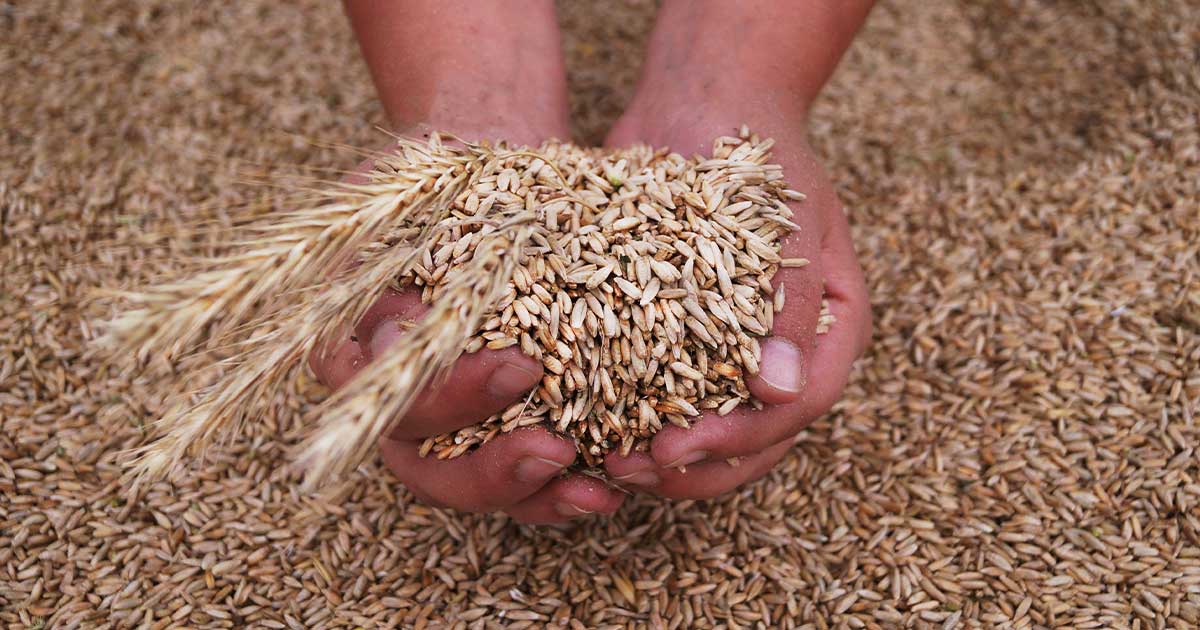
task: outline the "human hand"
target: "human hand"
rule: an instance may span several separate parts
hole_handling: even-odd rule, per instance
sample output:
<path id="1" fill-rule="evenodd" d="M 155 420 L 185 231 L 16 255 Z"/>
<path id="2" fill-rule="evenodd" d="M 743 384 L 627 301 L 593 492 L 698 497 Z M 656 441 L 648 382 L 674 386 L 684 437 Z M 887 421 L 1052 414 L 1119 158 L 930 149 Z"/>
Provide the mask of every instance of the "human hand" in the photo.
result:
<path id="1" fill-rule="evenodd" d="M 517 14 L 495 3 L 429 0 L 382 3 L 351 0 L 345 4 L 386 110 L 403 135 L 419 137 L 433 129 L 449 131 L 467 140 L 496 139 L 535 146 L 547 139 L 569 137 L 565 79 L 552 3 L 543 3 Z M 559 523 L 588 513 L 611 513 L 619 507 L 624 495 L 592 477 L 562 473 L 577 456 L 573 441 L 540 428 L 527 428 L 499 436 L 476 450 L 450 461 L 418 456 L 424 439 L 474 425 L 523 398 L 542 378 L 541 363 L 511 348 L 498 351 L 484 350 L 459 358 L 446 379 L 423 392 L 404 418 L 398 418 L 380 445 L 384 462 L 420 501 L 470 512 L 502 511 L 523 523 Z M 416 291 L 387 291 L 344 338 L 326 341 L 330 350 L 315 354 L 310 366 L 322 382 L 335 389 L 347 383 L 366 364 L 385 353 L 403 335 L 403 322 L 418 319 L 426 310 Z"/>
<path id="2" fill-rule="evenodd" d="M 424 503 L 471 512 L 503 511 L 523 523 L 559 523 L 590 512 L 612 512 L 620 506 L 622 495 L 594 479 L 576 474 L 559 475 L 576 458 L 575 444 L 542 428 L 528 428 L 501 435 L 472 452 L 448 461 L 418 454 L 424 438 L 455 431 L 475 424 L 524 397 L 541 379 L 542 365 L 513 348 L 496 351 L 485 349 L 459 358 L 444 381 L 425 390 L 404 417 L 396 420 L 390 432 L 379 442 L 384 463 Z M 363 366 L 385 353 L 403 334 L 404 322 L 419 319 L 427 309 L 416 291 L 387 291 L 369 310 L 346 337 L 336 342 L 329 353 L 315 353 L 310 365 L 320 381 L 335 389 L 347 383 Z"/>
<path id="3" fill-rule="evenodd" d="M 841 395 L 854 360 L 863 352 L 870 337 L 870 305 L 841 202 L 804 137 L 807 108 L 820 85 L 812 86 L 813 73 L 789 78 L 768 72 L 756 73 L 752 68 L 770 68 L 778 62 L 769 57 L 754 59 L 753 46 L 738 49 L 745 60 L 729 54 L 725 43 L 769 34 L 738 31 L 759 28 L 733 19 L 716 19 L 696 3 L 669 2 L 664 4 L 636 96 L 605 142 L 607 146 L 623 146 L 640 142 L 667 147 L 684 155 L 709 154 L 713 137 L 733 134 L 744 122 L 760 135 L 774 138 L 773 161 L 781 165 L 791 188 L 804 192 L 808 199 L 792 206 L 799 229 L 783 240 L 783 256 L 810 260 L 808 267 L 781 269 L 772 284 L 785 291 L 785 307 L 775 318 L 772 336 L 762 341 L 761 373 L 746 382 L 752 394 L 766 405 L 760 412 L 744 404 L 725 416 L 707 413 L 687 429 L 667 425 L 654 437 L 649 452 L 607 456 L 604 466 L 611 477 L 625 485 L 673 498 L 711 498 L 764 475 L 788 452 L 798 431 L 829 410 Z M 816 335 L 822 298 L 837 319 L 826 335 Z"/>

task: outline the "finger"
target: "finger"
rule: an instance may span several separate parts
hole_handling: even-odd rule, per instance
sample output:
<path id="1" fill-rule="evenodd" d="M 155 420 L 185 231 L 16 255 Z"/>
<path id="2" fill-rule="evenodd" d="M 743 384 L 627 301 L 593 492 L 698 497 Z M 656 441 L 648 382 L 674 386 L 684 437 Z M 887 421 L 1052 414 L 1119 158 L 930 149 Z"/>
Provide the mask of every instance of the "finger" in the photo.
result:
<path id="1" fill-rule="evenodd" d="M 815 336 L 815 346 L 806 351 L 785 339 L 774 337 L 762 341 L 763 358 L 760 374 L 747 380 L 747 385 L 755 397 L 770 404 L 760 411 L 742 405 L 725 416 L 705 415 L 688 429 L 667 426 L 653 439 L 651 453 L 656 462 L 665 466 L 694 464 L 709 459 L 751 455 L 796 433 L 830 409 L 840 396 L 849 376 L 854 360 L 861 354 L 870 335 L 870 307 L 862 274 L 850 242 L 849 229 L 844 222 L 836 222 L 828 231 L 821 259 L 825 261 L 823 273 L 827 280 L 823 291 L 835 320 L 827 334 Z M 781 316 L 773 333 L 779 333 L 789 320 Z"/>
<path id="2" fill-rule="evenodd" d="M 816 339 L 816 330 L 830 266 L 823 250 L 824 244 L 830 235 L 829 223 L 844 222 L 840 216 L 842 206 L 832 188 L 822 183 L 824 179 L 819 164 L 806 153 L 785 152 L 787 170 L 801 179 L 791 184 L 795 188 L 811 192 L 805 201 L 789 204 L 797 228 L 785 235 L 781 243 L 781 256 L 789 261 L 777 270 L 771 282 L 775 292 L 772 299 L 783 304 L 774 315 L 770 338 L 761 342 L 763 353 L 760 363 L 761 373 L 747 380 L 751 391 L 758 400 L 771 405 L 781 405 L 797 401 L 806 384 L 808 368 L 817 364 L 810 358 Z M 773 444 L 784 436 L 776 434 L 762 436 L 761 444 Z"/>
<path id="3" fill-rule="evenodd" d="M 309 355 L 308 365 L 320 382 L 332 389 L 338 389 L 351 379 L 367 362 L 364 346 L 347 331 L 339 331 L 335 338 Z"/>
<path id="4" fill-rule="evenodd" d="M 543 365 L 514 348 L 497 351 L 486 350 L 459 357 L 443 381 L 432 384 L 420 393 L 404 418 L 393 422 L 392 437 L 396 439 L 417 439 L 454 431 L 478 422 L 518 401 L 541 380 Z M 321 381 L 334 388 L 343 386 L 368 362 L 382 355 L 403 336 L 408 322 L 419 318 L 427 310 L 416 291 L 396 291 L 389 289 L 366 312 L 355 327 L 355 335 L 341 342 L 330 354 L 315 353 L 309 362 Z"/>
<path id="5" fill-rule="evenodd" d="M 403 418 L 393 421 L 390 436 L 395 439 L 414 440 L 455 431 L 477 423 L 519 401 L 541 381 L 543 366 L 540 362 L 523 354 L 518 348 L 512 347 L 497 351 L 485 350 L 460 356 L 443 379 L 428 386 L 418 396 Z M 381 355 L 404 334 L 395 321 L 387 320 L 380 324 L 370 341 L 370 353 L 374 358 Z"/>
<path id="6" fill-rule="evenodd" d="M 861 356 L 869 343 L 872 335 L 872 317 L 871 306 L 863 272 L 855 250 L 849 224 L 845 220 L 826 221 L 826 235 L 822 240 L 823 246 L 821 258 L 825 262 L 824 294 L 836 319 L 834 327 L 841 327 L 854 338 L 854 356 Z"/>
<path id="7" fill-rule="evenodd" d="M 821 255 L 821 237 L 824 229 L 819 210 L 814 207 L 812 199 L 790 206 L 795 213 L 792 220 L 800 227 L 786 235 L 782 241 L 781 256 L 790 261 L 808 261 L 804 267 L 782 266 L 774 275 L 771 283 L 776 292 L 782 291 L 783 307 L 774 315 L 771 335 L 786 339 L 799 349 L 806 350 L 812 347 L 823 291 L 823 278 L 826 264 Z"/>
<path id="8" fill-rule="evenodd" d="M 775 336 L 762 341 L 762 372 L 746 381 L 746 385 L 759 401 L 778 402 L 790 397 L 792 402 L 769 404 L 760 411 L 746 405 L 738 407 L 725 415 L 705 414 L 690 427 L 667 426 L 657 433 L 649 447 L 655 461 L 666 467 L 686 466 L 706 460 L 751 455 L 797 433 L 829 410 L 841 395 L 854 362 L 863 347 L 862 337 L 870 324 L 864 292 L 855 292 L 852 288 L 835 288 L 829 295 L 829 309 L 838 319 L 825 335 L 817 335 L 816 347 L 804 353 L 787 341 Z M 794 384 L 803 384 L 797 391 Z"/>
<path id="9" fill-rule="evenodd" d="M 369 342 L 381 324 L 385 321 L 392 321 L 412 324 L 419 320 L 429 309 L 428 305 L 421 302 L 419 290 L 414 288 L 409 290 L 398 291 L 389 287 L 367 310 L 356 324 L 354 328 L 355 336 L 365 342 Z"/>
<path id="10" fill-rule="evenodd" d="M 308 357 L 308 364 L 320 382 L 333 389 L 341 388 L 370 361 L 371 355 L 368 342 L 375 328 L 385 319 L 401 319 L 416 320 L 427 308 L 420 302 L 419 294 L 414 291 L 400 292 L 387 288 L 384 293 L 366 312 L 357 324 L 349 330 L 339 330 L 331 339 L 322 341 Z"/>
<path id="11" fill-rule="evenodd" d="M 766 406 L 760 411 L 748 405 L 739 406 L 724 416 L 706 414 L 688 428 L 671 425 L 660 430 L 651 443 L 651 455 L 656 462 L 665 467 L 689 466 L 701 462 L 755 454 L 771 445 L 794 435 L 829 409 L 841 394 L 857 353 L 857 333 L 850 326 L 840 327 L 836 323 L 827 335 L 822 335 L 807 362 L 814 367 L 803 388 L 793 403 Z M 774 348 L 787 342 L 776 339 L 763 341 L 764 357 L 763 372 L 776 371 L 768 362 L 777 360 Z M 762 394 L 763 386 L 759 378 L 748 380 L 748 385 L 757 397 Z M 792 348 L 778 354 L 786 356 L 796 350 Z"/>
<path id="12" fill-rule="evenodd" d="M 827 230 L 823 240 L 821 258 L 824 263 L 824 296 L 834 320 L 826 334 L 815 336 L 815 346 L 808 361 L 802 363 L 806 366 L 803 391 L 790 412 L 803 423 L 800 428 L 828 411 L 839 398 L 846 384 L 855 359 L 862 355 L 871 337 L 871 311 L 863 274 L 853 247 L 848 223 L 842 220 L 826 222 Z M 758 377 L 750 379 L 747 384 L 753 394 L 758 398 L 770 385 L 763 380 L 771 370 L 765 369 Z M 774 363 L 771 369 L 776 369 L 779 364 Z"/>
<path id="13" fill-rule="evenodd" d="M 600 480 L 580 474 L 574 474 L 568 477 L 556 479 L 525 500 L 505 510 L 515 521 L 525 524 L 556 524 L 595 514 L 612 514 L 619 508 L 625 497 L 623 492 L 610 487 Z"/>
<path id="14" fill-rule="evenodd" d="M 705 461 L 752 455 L 795 434 L 829 407 L 818 409 L 829 393 L 824 372 L 831 371 L 843 372 L 840 367 L 827 364 L 826 340 L 818 340 L 818 347 L 806 355 L 784 338 L 773 337 L 762 340 L 762 363 L 760 375 L 747 379 L 748 388 L 760 400 L 791 400 L 781 404 L 767 405 L 760 410 L 744 403 L 722 416 L 709 411 L 686 428 L 673 425 L 666 426 L 657 433 L 651 443 L 650 455 L 659 465 L 670 468 L 693 465 Z M 809 379 L 803 374 L 805 365 L 814 365 L 820 376 Z M 814 398 L 818 386 L 822 397 Z"/>
<path id="15" fill-rule="evenodd" d="M 576 453 L 574 444 L 570 440 L 555 436 L 541 428 L 526 428 L 498 436 L 475 451 L 454 459 L 444 460 L 419 455 L 420 442 L 385 438 L 380 441 L 382 459 L 402 483 L 412 489 L 415 495 L 454 509 L 471 512 L 488 512 L 509 507 L 534 494 L 574 461 Z"/>
<path id="16" fill-rule="evenodd" d="M 752 455 L 732 461 L 718 460 L 677 468 L 660 467 L 647 453 L 634 453 L 627 457 L 606 457 L 605 468 L 614 481 L 622 485 L 672 499 L 706 499 L 718 496 L 761 477 L 771 470 L 792 448 L 793 440 L 789 438 Z"/>
<path id="17" fill-rule="evenodd" d="M 819 235 L 819 241 L 805 245 L 815 247 L 807 251 L 816 252 L 820 264 L 820 279 L 823 298 L 830 302 L 831 308 L 842 308 L 842 313 L 835 312 L 839 323 L 853 332 L 855 355 L 861 354 L 870 338 L 871 324 L 870 306 L 864 278 L 855 249 L 845 209 L 829 181 L 828 175 L 807 142 L 801 142 L 801 150 L 789 153 L 784 163 L 792 188 L 807 192 L 809 197 L 793 209 L 808 209 L 820 217 L 817 223 L 808 232 Z M 786 255 L 789 250 L 790 241 L 785 240 L 784 249 Z"/>

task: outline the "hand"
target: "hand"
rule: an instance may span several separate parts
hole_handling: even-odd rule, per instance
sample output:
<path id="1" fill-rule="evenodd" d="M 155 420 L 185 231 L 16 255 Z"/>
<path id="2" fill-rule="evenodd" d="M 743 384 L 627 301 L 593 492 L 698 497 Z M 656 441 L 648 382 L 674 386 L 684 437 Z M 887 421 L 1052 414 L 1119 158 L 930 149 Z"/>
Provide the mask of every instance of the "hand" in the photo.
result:
<path id="1" fill-rule="evenodd" d="M 460 0 L 412 0 L 385 4 L 354 0 L 345 4 L 389 117 L 411 137 L 434 129 L 449 131 L 469 140 L 506 138 L 510 143 L 536 146 L 547 138 L 569 138 L 565 80 L 552 4 L 544 3 L 521 13 L 501 10 L 500 3 L 479 4 Z M 470 512 L 502 511 L 525 523 L 559 523 L 588 513 L 611 513 L 617 509 L 625 495 L 588 476 L 561 473 L 577 456 L 572 441 L 540 428 L 529 428 L 502 435 L 472 452 L 450 461 L 417 455 L 424 439 L 474 425 L 522 398 L 542 379 L 542 365 L 512 348 L 500 351 L 485 350 L 459 358 L 445 382 L 422 393 L 406 416 L 395 420 L 391 433 L 381 440 L 382 459 L 402 483 L 424 502 Z M 425 310 L 416 292 L 387 292 L 342 339 L 333 340 L 327 358 L 309 363 L 320 381 L 335 389 L 345 384 L 367 363 L 386 352 L 403 334 L 400 322 L 419 318 Z"/>
<path id="2" fill-rule="evenodd" d="M 785 289 L 784 311 L 776 315 L 771 337 L 762 341 L 761 373 L 746 383 L 753 395 L 767 405 L 759 412 L 745 404 L 724 417 L 706 413 L 688 429 L 668 425 L 653 438 L 649 452 L 607 456 L 604 467 L 621 484 L 673 498 L 710 498 L 765 475 L 788 452 L 798 431 L 829 410 L 840 396 L 854 360 L 863 352 L 870 337 L 870 306 L 843 209 L 830 182 L 804 138 L 807 106 L 816 90 L 805 86 L 810 74 L 791 82 L 774 75 L 755 76 L 748 68 L 772 66 L 771 58 L 727 60 L 725 40 L 752 41 L 753 33 L 738 33 L 738 20 L 711 20 L 697 4 L 665 4 L 636 96 L 607 139 L 606 145 L 623 146 L 639 142 L 668 147 L 684 155 L 709 154 L 713 137 L 733 134 L 745 122 L 758 134 L 776 139 L 772 159 L 783 166 L 789 186 L 808 195 L 806 201 L 791 204 L 799 229 L 783 240 L 783 256 L 810 259 L 809 266 L 779 270 L 772 283 Z M 815 335 L 823 296 L 837 320 L 826 335 Z M 705 37 L 707 26 L 694 23 L 697 17 L 708 17 L 720 30 Z"/>
<path id="3" fill-rule="evenodd" d="M 399 419 L 380 445 L 384 462 L 418 499 L 431 505 L 471 512 L 504 511 L 523 523 L 556 523 L 591 512 L 611 512 L 620 506 L 622 495 L 587 476 L 559 474 L 576 459 L 574 443 L 540 428 L 527 428 L 500 436 L 475 451 L 449 461 L 417 455 L 423 439 L 473 425 L 524 397 L 541 379 L 542 365 L 514 348 L 499 351 L 484 350 L 459 358 L 445 382 L 422 393 L 406 417 Z M 347 337 L 339 341 L 327 358 L 309 363 L 319 380 L 335 389 L 347 383 L 361 367 L 388 350 L 403 334 L 400 322 L 419 319 L 426 309 L 416 292 L 389 291 L 372 306 Z"/>

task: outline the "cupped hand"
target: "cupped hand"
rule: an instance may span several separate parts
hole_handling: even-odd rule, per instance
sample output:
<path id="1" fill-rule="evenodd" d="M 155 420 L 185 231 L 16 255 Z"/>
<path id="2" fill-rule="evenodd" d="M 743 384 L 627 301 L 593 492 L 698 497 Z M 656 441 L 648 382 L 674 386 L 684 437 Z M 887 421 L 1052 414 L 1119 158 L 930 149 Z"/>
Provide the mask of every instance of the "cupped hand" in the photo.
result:
<path id="1" fill-rule="evenodd" d="M 556 523 L 590 513 L 610 513 L 619 507 L 623 495 L 590 477 L 563 472 L 574 460 L 577 452 L 572 441 L 538 428 L 525 428 L 498 437 L 474 451 L 454 459 L 440 460 L 432 455 L 421 457 L 419 451 L 424 439 L 470 426 L 522 399 L 542 378 L 542 365 L 513 348 L 496 351 L 485 349 L 460 357 L 444 380 L 423 392 L 405 416 L 396 420 L 380 444 L 383 461 L 417 498 L 428 504 L 470 512 L 504 511 L 522 523 Z M 326 357 L 309 362 L 320 381 L 335 389 L 348 383 L 363 366 L 383 354 L 404 335 L 405 323 L 419 319 L 427 309 L 415 291 L 399 292 L 388 290 Z"/>
<path id="2" fill-rule="evenodd" d="M 796 101 L 787 94 L 774 94 L 760 86 L 747 86 L 745 91 L 731 89 L 732 98 L 722 98 L 685 79 L 643 81 L 643 87 L 607 139 L 607 146 L 625 146 L 638 143 L 666 146 L 686 156 L 710 154 L 713 138 L 735 134 L 744 123 L 757 134 L 775 139 L 772 161 L 781 165 L 790 187 L 808 195 L 804 201 L 790 204 L 799 229 L 783 239 L 783 256 L 811 260 L 806 267 L 781 269 L 772 280 L 773 287 L 786 293 L 783 310 L 776 315 L 771 336 L 762 340 L 761 372 L 746 382 L 752 394 L 766 405 L 760 411 L 743 404 L 724 417 L 708 412 L 686 429 L 668 425 L 653 438 L 649 452 L 607 456 L 604 464 L 609 475 L 621 484 L 672 498 L 711 498 L 765 475 L 788 452 L 800 430 L 830 409 L 840 397 L 855 359 L 865 350 L 871 331 L 870 305 L 843 208 L 831 184 L 804 137 L 804 113 L 801 107 L 779 105 Z M 822 298 L 836 319 L 826 334 L 816 334 Z"/>

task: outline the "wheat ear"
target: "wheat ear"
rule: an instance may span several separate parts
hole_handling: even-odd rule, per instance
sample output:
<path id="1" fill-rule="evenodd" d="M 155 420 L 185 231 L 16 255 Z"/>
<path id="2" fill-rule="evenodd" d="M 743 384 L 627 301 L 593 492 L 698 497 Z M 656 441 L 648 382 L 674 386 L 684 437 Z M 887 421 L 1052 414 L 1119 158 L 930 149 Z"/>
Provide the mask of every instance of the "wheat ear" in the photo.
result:
<path id="1" fill-rule="evenodd" d="M 364 184 L 337 184 L 330 188 L 343 198 L 320 207 L 281 215 L 275 225 L 265 227 L 251 249 L 210 261 L 210 269 L 185 281 L 126 296 L 139 307 L 115 319 L 107 330 L 108 340 L 143 358 L 166 346 L 168 360 L 192 349 L 231 352 L 219 381 L 197 393 L 177 391 L 167 411 L 156 424 L 162 437 L 134 451 L 132 476 L 157 476 L 174 469 L 189 451 L 201 449 L 238 428 L 244 420 L 266 411 L 291 369 L 319 350 L 319 342 L 358 318 L 390 283 L 427 253 L 426 245 L 439 230 L 447 228 L 438 221 L 453 201 L 469 185 L 491 153 L 470 148 L 432 157 L 420 149 L 401 149 L 382 172 Z M 403 236 L 387 247 L 374 246 L 378 234 Z M 347 256 L 360 249 L 365 251 L 359 265 L 346 265 Z"/>
<path id="2" fill-rule="evenodd" d="M 329 478 L 348 471 L 365 459 L 390 422 L 404 415 L 424 387 L 444 374 L 460 355 L 485 315 L 489 313 L 512 277 L 521 251 L 531 232 L 526 217 L 512 220 L 479 240 L 471 262 L 446 282 L 430 311 L 384 357 L 378 357 L 315 411 L 321 423 L 317 432 L 307 443 L 299 460 L 307 472 L 306 485 L 311 487 Z"/>

